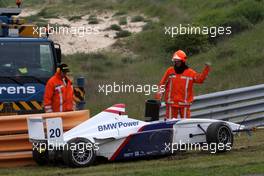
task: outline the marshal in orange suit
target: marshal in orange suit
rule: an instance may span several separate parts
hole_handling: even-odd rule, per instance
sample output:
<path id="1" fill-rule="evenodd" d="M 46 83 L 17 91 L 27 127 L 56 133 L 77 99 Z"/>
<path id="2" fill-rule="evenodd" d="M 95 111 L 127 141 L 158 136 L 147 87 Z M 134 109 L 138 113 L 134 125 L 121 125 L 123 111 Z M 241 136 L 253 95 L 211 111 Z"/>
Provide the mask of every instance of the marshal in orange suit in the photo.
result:
<path id="1" fill-rule="evenodd" d="M 74 109 L 73 88 L 71 80 L 67 77 L 67 73 L 69 72 L 68 66 L 65 64 L 61 64 L 60 66 L 59 64 L 57 71 L 54 76 L 51 77 L 48 81 L 45 89 L 44 98 L 44 104 L 45 112 L 60 112 L 71 111 Z"/>
<path id="2" fill-rule="evenodd" d="M 174 118 L 178 118 L 178 113 L 181 118 L 190 118 L 191 115 L 190 110 L 190 105 L 192 104 L 194 95 L 193 90 L 193 83 L 203 83 L 207 76 L 210 70 L 210 63 L 206 63 L 205 67 L 202 73 L 198 73 L 186 65 L 187 55 L 181 50 L 177 50 L 173 55 L 172 59 L 174 66 L 167 69 L 164 75 L 159 84 L 161 88 L 161 86 L 165 87 L 165 92 L 160 92 L 156 94 L 156 99 L 161 100 L 163 95 L 165 94 L 166 112 L 166 119 Z"/>

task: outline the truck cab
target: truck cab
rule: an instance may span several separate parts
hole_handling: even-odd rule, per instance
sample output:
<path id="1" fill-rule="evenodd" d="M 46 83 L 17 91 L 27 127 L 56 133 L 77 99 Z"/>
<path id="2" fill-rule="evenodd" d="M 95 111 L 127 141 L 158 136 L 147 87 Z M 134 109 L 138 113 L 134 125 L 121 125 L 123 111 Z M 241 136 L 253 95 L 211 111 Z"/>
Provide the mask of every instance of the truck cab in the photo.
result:
<path id="1" fill-rule="evenodd" d="M 18 114 L 37 113 L 43 112 L 42 101 L 43 103 L 43 96 L 47 80 L 55 73 L 57 65 L 61 62 L 61 53 L 60 46 L 47 38 L 35 37 L 32 32 L 33 25 L 26 25 L 22 23 L 20 25 L 19 19 L 14 20 L 14 15 L 18 15 L 21 10 L 19 9 L 0 9 L 0 115 Z"/>

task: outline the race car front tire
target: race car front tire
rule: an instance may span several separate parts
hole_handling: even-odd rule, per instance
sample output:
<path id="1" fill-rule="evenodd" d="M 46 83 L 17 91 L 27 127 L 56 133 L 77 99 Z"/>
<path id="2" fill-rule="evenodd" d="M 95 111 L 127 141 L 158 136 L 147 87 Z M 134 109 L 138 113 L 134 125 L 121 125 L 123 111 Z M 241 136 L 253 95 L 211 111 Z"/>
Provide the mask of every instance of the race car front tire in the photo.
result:
<path id="1" fill-rule="evenodd" d="M 91 165 L 94 163 L 96 156 L 95 149 L 94 151 L 93 143 L 89 140 L 85 138 L 74 138 L 67 142 L 67 146 L 64 147 L 63 154 L 63 160 L 65 164 L 71 167 L 86 167 Z"/>
<path id="2" fill-rule="evenodd" d="M 227 123 L 223 122 L 215 122 L 211 124 L 210 124 L 207 129 L 206 132 L 206 140 L 209 145 L 212 146 L 216 147 L 216 150 L 214 149 L 217 153 L 225 152 L 232 149 L 233 143 L 233 134 L 231 129 Z M 212 145 L 213 144 L 215 145 Z"/>
<path id="3" fill-rule="evenodd" d="M 45 148 L 42 146 L 47 146 L 47 143 L 40 143 L 36 144 L 35 142 L 34 146 L 38 146 L 39 147 L 33 148 L 32 153 L 33 160 L 39 165 L 41 166 L 44 165 L 48 164 L 49 160 L 48 153 L 48 151 L 46 147 Z"/>

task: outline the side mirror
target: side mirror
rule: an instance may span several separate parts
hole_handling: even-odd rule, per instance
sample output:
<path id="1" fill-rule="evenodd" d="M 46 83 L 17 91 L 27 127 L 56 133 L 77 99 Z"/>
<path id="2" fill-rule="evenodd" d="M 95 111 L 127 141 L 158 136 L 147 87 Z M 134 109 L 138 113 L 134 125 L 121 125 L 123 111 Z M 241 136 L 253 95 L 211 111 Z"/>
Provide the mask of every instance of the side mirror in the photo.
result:
<path id="1" fill-rule="evenodd" d="M 58 63 L 61 63 L 62 56 L 61 51 L 60 45 L 59 44 L 55 44 L 55 50 Z"/>

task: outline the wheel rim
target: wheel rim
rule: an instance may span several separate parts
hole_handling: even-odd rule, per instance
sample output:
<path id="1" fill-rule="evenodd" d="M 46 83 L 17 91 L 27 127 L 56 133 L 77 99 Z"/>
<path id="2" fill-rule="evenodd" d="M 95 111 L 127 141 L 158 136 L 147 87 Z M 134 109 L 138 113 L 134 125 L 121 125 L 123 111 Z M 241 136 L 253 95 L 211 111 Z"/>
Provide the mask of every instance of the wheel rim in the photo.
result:
<path id="1" fill-rule="evenodd" d="M 93 149 L 87 150 L 84 146 L 86 145 L 83 146 L 84 148 L 77 149 L 72 151 L 72 157 L 75 162 L 81 165 L 86 165 L 84 164 L 90 163 L 88 162 L 92 159 L 93 155 Z M 84 144 L 82 143 L 77 143 L 80 144 Z"/>
<path id="2" fill-rule="evenodd" d="M 228 144 L 226 143 L 231 143 L 231 134 L 229 128 L 225 126 L 223 126 L 219 128 L 218 133 L 218 139 L 219 143 Z"/>

